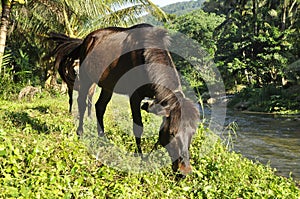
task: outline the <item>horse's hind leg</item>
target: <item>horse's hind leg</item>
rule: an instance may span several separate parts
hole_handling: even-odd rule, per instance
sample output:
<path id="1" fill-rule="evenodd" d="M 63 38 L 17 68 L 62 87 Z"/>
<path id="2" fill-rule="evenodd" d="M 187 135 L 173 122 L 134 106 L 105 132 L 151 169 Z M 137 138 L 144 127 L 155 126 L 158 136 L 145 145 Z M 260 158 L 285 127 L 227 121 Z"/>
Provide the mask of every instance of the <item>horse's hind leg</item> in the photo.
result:
<path id="1" fill-rule="evenodd" d="M 132 113 L 133 121 L 133 130 L 135 137 L 137 147 L 137 151 L 140 156 L 143 157 L 141 146 L 141 137 L 143 133 L 143 125 L 142 121 L 141 112 L 140 106 L 142 99 L 137 93 L 134 93 L 130 98 L 130 104 Z"/>
<path id="2" fill-rule="evenodd" d="M 104 130 L 103 117 L 108 103 L 111 99 L 112 95 L 112 93 L 108 91 L 106 91 L 102 88 L 99 98 L 95 105 L 96 110 L 96 114 L 98 122 L 97 126 L 98 130 L 98 135 L 99 137 L 104 136 Z"/>
<path id="3" fill-rule="evenodd" d="M 69 113 L 73 112 L 72 111 L 73 97 L 73 87 L 69 86 L 68 87 L 69 104 Z"/>
<path id="4" fill-rule="evenodd" d="M 80 136 L 82 135 L 83 131 L 83 121 L 86 108 L 86 100 L 88 93 L 90 87 L 92 83 L 87 80 L 88 81 L 82 81 L 83 79 L 83 77 L 81 81 L 80 80 L 80 85 L 79 94 L 77 100 L 78 104 L 79 118 L 79 125 L 77 129 L 77 135 Z"/>
<path id="5" fill-rule="evenodd" d="M 91 117 L 92 102 L 93 94 L 94 96 L 95 90 L 97 85 L 96 84 L 92 84 L 89 90 L 88 95 L 88 116 Z"/>

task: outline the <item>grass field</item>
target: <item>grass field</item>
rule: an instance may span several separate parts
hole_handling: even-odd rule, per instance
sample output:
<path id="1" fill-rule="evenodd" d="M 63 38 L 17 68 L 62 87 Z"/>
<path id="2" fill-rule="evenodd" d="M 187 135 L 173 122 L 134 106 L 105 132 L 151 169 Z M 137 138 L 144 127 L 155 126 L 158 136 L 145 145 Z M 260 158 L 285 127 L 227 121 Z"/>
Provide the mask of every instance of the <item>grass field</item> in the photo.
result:
<path id="1" fill-rule="evenodd" d="M 183 180 L 177 181 L 171 169 L 168 157 L 161 146 L 159 150 L 153 159 L 153 165 L 143 163 L 138 158 L 131 155 L 135 148 L 135 144 L 131 128 L 132 124 L 128 102 L 124 97 L 116 96 L 109 105 L 105 118 L 105 124 L 109 143 L 102 145 L 95 135 L 94 119 L 87 119 L 85 137 L 79 140 L 76 135 L 76 123 L 73 116 L 68 113 L 68 100 L 66 95 L 53 97 L 45 94 L 30 101 L 0 101 L 0 198 L 154 198 L 290 198 L 300 198 L 300 191 L 295 181 L 275 175 L 274 170 L 259 163 L 255 163 L 233 152 L 229 152 L 219 139 L 211 132 L 200 125 L 191 147 L 191 163 L 195 171 Z M 143 148 L 145 152 L 149 152 L 157 139 L 161 118 L 143 112 L 145 127 L 145 135 L 143 139 Z M 154 164 L 163 165 L 157 168 Z M 138 171 L 141 166 L 144 170 Z"/>

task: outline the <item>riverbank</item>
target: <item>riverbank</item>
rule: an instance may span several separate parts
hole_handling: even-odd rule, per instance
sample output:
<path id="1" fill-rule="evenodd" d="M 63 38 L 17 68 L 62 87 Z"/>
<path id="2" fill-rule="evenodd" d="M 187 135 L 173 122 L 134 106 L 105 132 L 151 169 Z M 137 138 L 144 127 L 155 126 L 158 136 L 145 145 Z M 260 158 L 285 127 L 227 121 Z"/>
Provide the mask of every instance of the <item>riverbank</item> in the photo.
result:
<path id="1" fill-rule="evenodd" d="M 300 85 L 294 85 L 288 88 L 273 86 L 275 85 L 271 85 L 261 88 L 244 88 L 238 92 L 234 93 L 233 97 L 229 100 L 228 106 L 236 110 L 255 112 L 271 113 L 276 114 L 300 114 Z"/>
<path id="2" fill-rule="evenodd" d="M 1 169 L 0 182 L 0 198 L 37 198 L 93 198 L 97 197 L 122 198 L 294 198 L 300 198 L 300 190 L 296 182 L 292 179 L 275 175 L 275 171 L 269 167 L 249 160 L 236 153 L 228 151 L 214 134 L 200 125 L 191 147 L 191 163 L 194 169 L 193 173 L 181 181 L 176 181 L 169 164 L 150 173 L 125 172 L 114 167 L 110 167 L 97 160 L 85 142 L 78 140 L 75 131 L 74 117 L 68 114 L 68 99 L 66 95 L 53 98 L 43 94 L 41 98 L 34 98 L 31 102 L 0 101 L 0 165 Z M 113 102 L 109 104 L 105 119 L 106 128 L 109 139 L 117 146 L 127 151 L 133 152 L 135 148 L 134 139 L 131 132 L 131 122 L 128 102 L 126 97 L 118 96 L 113 98 Z M 157 130 L 161 120 L 153 115 L 143 112 L 146 132 L 142 142 L 144 151 L 150 151 L 158 136 Z M 140 160 L 134 164 L 141 164 Z"/>

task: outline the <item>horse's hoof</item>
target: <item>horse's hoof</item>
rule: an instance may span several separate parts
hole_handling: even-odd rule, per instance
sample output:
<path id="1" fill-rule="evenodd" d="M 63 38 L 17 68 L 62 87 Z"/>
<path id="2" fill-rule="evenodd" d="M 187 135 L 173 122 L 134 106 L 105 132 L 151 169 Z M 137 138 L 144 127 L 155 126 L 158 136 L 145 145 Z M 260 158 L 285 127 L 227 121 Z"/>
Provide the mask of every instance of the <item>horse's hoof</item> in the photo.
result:
<path id="1" fill-rule="evenodd" d="M 148 162 L 149 160 L 149 156 L 143 157 L 144 156 L 141 157 L 143 162 Z"/>
<path id="2" fill-rule="evenodd" d="M 104 137 L 105 135 L 105 133 L 101 131 L 102 132 L 98 132 L 98 137 Z"/>
<path id="3" fill-rule="evenodd" d="M 143 161 L 144 159 L 144 157 L 142 153 L 136 152 L 134 154 L 135 157 L 140 157 Z"/>
<path id="4" fill-rule="evenodd" d="M 77 130 L 77 132 L 76 133 L 79 138 L 82 137 L 83 133 L 83 130 Z"/>

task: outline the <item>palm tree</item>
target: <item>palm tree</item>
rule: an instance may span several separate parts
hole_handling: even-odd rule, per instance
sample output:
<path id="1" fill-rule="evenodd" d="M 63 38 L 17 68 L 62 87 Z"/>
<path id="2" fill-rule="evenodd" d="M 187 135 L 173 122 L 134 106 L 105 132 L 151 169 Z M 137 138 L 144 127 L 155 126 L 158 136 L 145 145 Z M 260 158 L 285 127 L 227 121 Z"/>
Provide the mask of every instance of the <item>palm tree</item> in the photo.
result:
<path id="1" fill-rule="evenodd" d="M 0 75 L 1 77 L 2 69 L 2 64 L 4 52 L 6 40 L 7 30 L 9 22 L 9 18 L 12 7 L 14 3 L 18 3 L 22 4 L 26 2 L 23 0 L 3 0 L 1 1 L 2 11 L 1 19 L 0 32 Z"/>
<path id="2" fill-rule="evenodd" d="M 137 21 L 137 18 L 142 14 L 146 12 L 151 13 L 161 19 L 167 18 L 166 14 L 157 6 L 149 0 L 104 0 L 50 0 L 31 0 L 28 4 L 27 8 L 31 8 L 32 15 L 35 16 L 30 20 L 34 20 L 32 25 L 36 28 L 40 28 L 38 32 L 48 33 L 49 31 L 62 32 L 70 36 L 79 37 L 83 37 L 93 30 L 109 26 L 127 26 Z"/>

